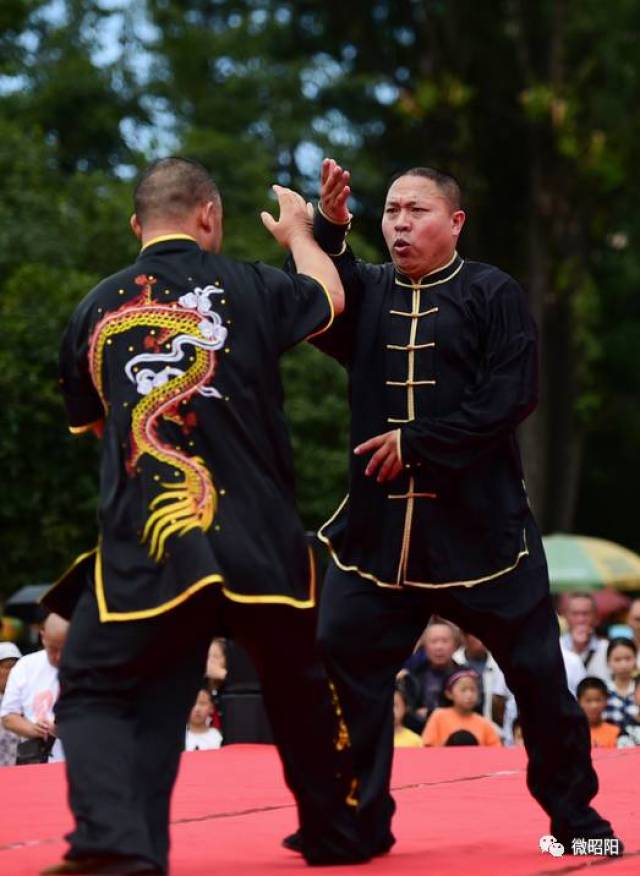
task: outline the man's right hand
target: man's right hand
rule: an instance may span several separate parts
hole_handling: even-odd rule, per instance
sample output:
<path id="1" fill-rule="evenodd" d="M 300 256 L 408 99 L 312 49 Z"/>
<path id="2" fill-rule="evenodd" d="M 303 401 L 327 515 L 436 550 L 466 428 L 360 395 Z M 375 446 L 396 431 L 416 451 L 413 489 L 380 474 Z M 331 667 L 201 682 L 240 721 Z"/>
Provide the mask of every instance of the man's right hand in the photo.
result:
<path id="1" fill-rule="evenodd" d="M 349 185 L 350 173 L 337 164 L 334 159 L 327 158 L 322 161 L 321 174 L 320 207 L 323 214 L 331 221 L 337 224 L 344 225 L 348 224 L 351 218 L 347 205 L 348 198 L 351 192 Z"/>
<path id="2" fill-rule="evenodd" d="M 279 207 L 279 217 L 277 221 L 268 211 L 261 212 L 261 218 L 265 227 L 284 248 L 292 249 L 293 240 L 302 239 L 313 241 L 312 226 L 313 209 L 312 205 L 305 202 L 301 195 L 290 189 L 273 184 L 272 188 L 276 195 Z"/>

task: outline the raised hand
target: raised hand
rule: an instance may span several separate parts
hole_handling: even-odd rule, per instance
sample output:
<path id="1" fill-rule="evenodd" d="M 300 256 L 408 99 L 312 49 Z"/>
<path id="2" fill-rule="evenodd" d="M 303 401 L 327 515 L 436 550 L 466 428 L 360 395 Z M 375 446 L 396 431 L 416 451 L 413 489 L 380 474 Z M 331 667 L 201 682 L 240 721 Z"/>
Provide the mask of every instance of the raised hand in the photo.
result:
<path id="1" fill-rule="evenodd" d="M 338 224 L 347 224 L 351 219 L 347 203 L 351 190 L 349 186 L 350 173 L 337 164 L 334 159 L 327 158 L 322 161 L 321 175 L 320 207 L 325 216 L 330 220 Z"/>
<path id="2" fill-rule="evenodd" d="M 273 185 L 272 188 L 278 200 L 279 212 L 279 219 L 277 220 L 267 211 L 261 212 L 261 218 L 265 227 L 283 248 L 291 248 L 292 241 L 296 238 L 312 239 L 313 206 L 309 204 L 295 191 L 278 185 Z"/>

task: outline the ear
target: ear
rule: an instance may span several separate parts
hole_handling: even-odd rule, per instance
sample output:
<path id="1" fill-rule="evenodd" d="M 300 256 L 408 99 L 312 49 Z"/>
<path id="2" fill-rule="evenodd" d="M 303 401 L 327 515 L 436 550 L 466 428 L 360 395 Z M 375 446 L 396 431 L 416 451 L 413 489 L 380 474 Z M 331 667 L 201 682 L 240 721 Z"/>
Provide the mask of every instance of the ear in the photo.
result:
<path id="1" fill-rule="evenodd" d="M 452 215 L 452 228 L 453 232 L 457 237 L 461 232 L 466 218 L 466 214 L 461 210 L 456 210 Z"/>
<path id="2" fill-rule="evenodd" d="M 142 240 L 142 227 L 136 213 L 133 213 L 130 218 L 130 226 L 133 233 L 136 238 L 140 241 Z"/>
<path id="3" fill-rule="evenodd" d="M 222 244 L 223 230 L 223 222 L 222 207 L 221 203 L 214 201 L 209 201 L 202 205 L 200 212 L 199 219 L 200 226 L 211 239 L 213 252 L 219 252 Z"/>
<path id="4" fill-rule="evenodd" d="M 445 698 L 451 701 L 453 701 L 452 692 L 448 690 L 445 690 L 444 693 Z"/>

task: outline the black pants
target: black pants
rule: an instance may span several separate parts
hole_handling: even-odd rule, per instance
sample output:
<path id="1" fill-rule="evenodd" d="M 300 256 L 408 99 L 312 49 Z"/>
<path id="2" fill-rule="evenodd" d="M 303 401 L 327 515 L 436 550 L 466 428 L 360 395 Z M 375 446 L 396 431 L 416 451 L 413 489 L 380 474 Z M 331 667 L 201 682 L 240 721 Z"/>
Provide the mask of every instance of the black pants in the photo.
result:
<path id="1" fill-rule="evenodd" d="M 481 639 L 496 658 L 516 699 L 528 758 L 527 784 L 531 793 L 551 818 L 551 832 L 558 836 L 610 836 L 610 826 L 588 805 L 598 789 L 597 778 L 591 763 L 589 730 L 585 717 L 567 687 L 564 665 L 559 644 L 559 629 L 549 593 L 546 565 L 525 560 L 519 569 L 494 581 L 469 588 L 384 590 L 357 575 L 330 565 L 323 589 L 319 622 L 319 642 L 330 674 L 338 689 L 351 739 L 355 769 L 360 785 L 359 813 L 368 847 L 372 852 L 393 842 L 390 827 L 395 806 L 389 790 L 393 749 L 393 696 L 395 676 L 411 653 L 432 612 L 445 617 Z"/>
<path id="2" fill-rule="evenodd" d="M 275 605 L 234 605 L 216 593 L 204 591 L 169 613 L 153 619 L 100 623 L 93 590 L 86 590 L 75 609 L 60 667 L 61 694 L 56 707 L 56 720 L 65 751 L 70 803 L 77 824 L 69 839 L 69 859 L 102 853 L 143 858 L 160 870 L 166 870 L 169 846 L 169 803 L 184 743 L 186 721 L 203 676 L 209 640 L 224 627 L 249 650 L 257 665 L 265 701 L 287 782 L 297 801 L 305 855 L 310 862 L 361 859 L 353 806 L 347 802 L 352 779 L 350 752 L 336 749 L 338 722 L 324 671 L 315 651 L 313 612 Z"/>

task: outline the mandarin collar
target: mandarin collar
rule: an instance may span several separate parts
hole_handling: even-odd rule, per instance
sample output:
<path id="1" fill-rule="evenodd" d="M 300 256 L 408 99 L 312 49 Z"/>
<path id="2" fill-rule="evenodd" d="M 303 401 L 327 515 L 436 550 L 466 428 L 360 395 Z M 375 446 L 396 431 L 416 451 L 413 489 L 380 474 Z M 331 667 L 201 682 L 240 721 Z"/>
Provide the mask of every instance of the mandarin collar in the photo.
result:
<path id="1" fill-rule="evenodd" d="M 196 239 L 189 235 L 180 233 L 164 235 L 154 238 L 146 243 L 139 252 L 138 259 L 142 259 L 152 254 L 169 251 L 182 251 L 190 249 L 197 250 L 201 248 Z"/>
<path id="2" fill-rule="evenodd" d="M 401 286 L 411 288 L 422 288 L 446 282 L 458 273 L 464 262 L 456 250 L 451 259 L 444 265 L 422 276 L 417 282 L 413 280 L 407 275 L 395 269 L 395 283 Z"/>

